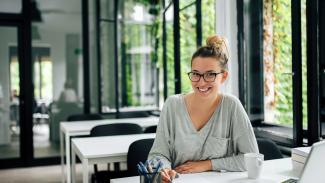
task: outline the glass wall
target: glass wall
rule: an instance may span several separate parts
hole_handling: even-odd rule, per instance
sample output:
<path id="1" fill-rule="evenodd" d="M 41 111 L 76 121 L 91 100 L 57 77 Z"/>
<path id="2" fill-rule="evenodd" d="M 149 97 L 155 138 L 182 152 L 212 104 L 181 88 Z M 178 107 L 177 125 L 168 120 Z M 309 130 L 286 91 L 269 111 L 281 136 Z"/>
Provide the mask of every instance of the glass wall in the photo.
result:
<path id="1" fill-rule="evenodd" d="M 20 90 L 19 83 L 20 83 L 19 74 L 20 76 L 19 67 L 19 61 L 17 55 L 17 51 L 18 41 L 17 43 L 18 32 L 16 27 L 4 27 L 0 26 L 0 35 L 1 39 L 0 48 L 0 110 L 0 159 L 16 158 L 20 157 L 20 117 L 19 113 L 20 109 L 19 100 Z"/>
<path id="2" fill-rule="evenodd" d="M 0 12 L 3 13 L 20 13 L 22 9 L 22 0 L 1 0 Z"/>
<path id="3" fill-rule="evenodd" d="M 42 157 L 59 156 L 59 122 L 67 120 L 68 115 L 83 113 L 83 71 L 82 46 L 81 1 L 77 0 L 64 1 L 64 0 L 49 2 L 37 0 L 36 4 L 41 14 L 41 18 L 32 20 L 32 60 L 34 64 L 33 70 L 34 96 L 33 124 L 34 142 L 34 157 L 38 158 Z"/>
<path id="4" fill-rule="evenodd" d="M 116 112 L 116 85 L 115 81 L 116 77 L 116 73 L 115 68 L 116 64 L 115 62 L 116 58 L 115 51 L 116 47 L 114 45 L 116 44 L 115 39 L 116 41 L 115 26 L 116 26 L 115 19 L 115 14 L 114 9 L 115 5 L 114 1 L 102 0 L 100 1 L 99 18 L 99 32 L 98 30 L 100 44 L 98 45 L 100 50 L 100 54 L 98 58 L 100 62 L 99 70 L 100 72 L 100 87 L 99 85 L 100 92 L 101 110 L 103 113 L 112 112 Z"/>
<path id="5" fill-rule="evenodd" d="M 148 110 L 157 109 L 158 105 L 157 101 L 158 95 L 157 89 L 158 85 L 157 54 L 158 49 L 157 46 L 157 41 L 159 21 L 157 17 L 159 12 L 159 8 L 158 4 L 142 3 L 134 1 L 124 1 L 119 4 L 118 44 L 118 87 L 119 91 L 118 96 L 120 111 L 143 110 Z"/>
<path id="6" fill-rule="evenodd" d="M 167 86 L 165 86 L 167 89 L 167 96 L 169 96 L 175 94 L 175 79 L 174 60 L 174 35 L 173 31 L 174 31 L 173 25 L 174 17 L 174 11 L 173 4 L 171 3 L 166 3 L 165 7 L 168 7 L 168 9 L 165 9 L 165 14 L 164 14 L 166 22 L 166 49 L 164 50 L 162 50 L 166 52 L 166 57 L 167 65 L 166 63 L 167 77 Z"/>
<path id="7" fill-rule="evenodd" d="M 197 47 L 196 41 L 197 39 L 197 33 L 196 28 L 197 24 L 196 13 L 196 6 L 195 1 L 189 3 L 188 1 L 180 1 L 180 10 L 179 14 L 180 20 L 180 44 L 181 66 L 181 89 L 182 93 L 186 93 L 190 91 L 191 91 L 192 87 L 191 86 L 191 82 L 186 74 L 191 71 L 191 60 L 192 54 L 196 51 Z"/>

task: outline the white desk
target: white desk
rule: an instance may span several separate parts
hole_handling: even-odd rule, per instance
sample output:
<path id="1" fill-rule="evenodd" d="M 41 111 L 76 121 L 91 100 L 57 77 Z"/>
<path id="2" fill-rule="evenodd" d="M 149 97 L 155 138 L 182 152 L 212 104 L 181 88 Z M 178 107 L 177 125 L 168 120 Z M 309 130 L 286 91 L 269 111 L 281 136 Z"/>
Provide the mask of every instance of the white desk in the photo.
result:
<path id="1" fill-rule="evenodd" d="M 159 118 L 157 117 L 147 117 L 143 118 L 134 118 L 112 119 L 99 120 L 85 121 L 80 121 L 66 122 L 64 121 L 60 123 L 60 152 L 61 156 L 62 176 L 62 183 L 64 183 L 67 179 L 67 183 L 71 183 L 71 166 L 70 155 L 71 157 L 70 150 L 70 138 L 74 136 L 83 136 L 90 135 L 90 130 L 94 127 L 98 125 L 118 123 L 134 123 L 139 125 L 143 127 L 144 128 L 149 126 L 156 125 L 158 124 Z M 64 167 L 65 162 L 64 161 L 64 155 L 66 158 L 66 167 Z"/>
<path id="2" fill-rule="evenodd" d="M 180 177 L 174 180 L 173 182 L 176 183 L 216 183 L 214 182 L 223 183 L 279 183 L 289 178 L 296 178 L 299 176 L 294 172 L 292 171 L 291 158 L 285 158 L 283 159 L 264 161 L 262 173 L 260 179 L 255 180 L 247 178 L 247 172 L 228 172 L 224 173 L 214 172 L 209 172 L 190 174 L 180 174 Z M 113 179 L 109 182 L 114 183 L 139 183 L 139 176 L 133 176 L 135 177 L 130 177 L 115 179 Z"/>
<path id="3" fill-rule="evenodd" d="M 88 183 L 89 179 L 89 165 L 96 164 L 101 164 L 119 162 L 126 162 L 128 149 L 131 143 L 135 141 L 140 139 L 155 138 L 155 134 L 152 133 L 148 134 L 142 134 L 126 135 L 112 136 L 98 137 L 76 138 L 72 139 L 72 182 L 74 183 L 76 179 L 75 178 L 76 166 L 75 168 L 76 158 L 76 154 L 80 159 L 82 164 L 83 170 L 83 183 Z"/>

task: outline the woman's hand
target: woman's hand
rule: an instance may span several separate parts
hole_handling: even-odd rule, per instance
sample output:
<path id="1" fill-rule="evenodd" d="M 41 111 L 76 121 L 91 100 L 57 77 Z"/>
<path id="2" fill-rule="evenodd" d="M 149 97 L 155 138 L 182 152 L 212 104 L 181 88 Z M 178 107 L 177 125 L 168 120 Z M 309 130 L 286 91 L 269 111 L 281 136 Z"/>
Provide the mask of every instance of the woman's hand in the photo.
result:
<path id="1" fill-rule="evenodd" d="M 211 160 L 204 160 L 202 161 L 189 161 L 175 168 L 175 171 L 182 174 L 192 173 L 196 173 L 208 171 L 212 169 L 212 165 Z"/>
<path id="2" fill-rule="evenodd" d="M 172 182 L 172 181 L 175 177 L 176 175 L 176 171 L 169 169 L 162 169 L 160 175 L 161 173 L 161 182 L 164 183 L 168 183 Z"/>

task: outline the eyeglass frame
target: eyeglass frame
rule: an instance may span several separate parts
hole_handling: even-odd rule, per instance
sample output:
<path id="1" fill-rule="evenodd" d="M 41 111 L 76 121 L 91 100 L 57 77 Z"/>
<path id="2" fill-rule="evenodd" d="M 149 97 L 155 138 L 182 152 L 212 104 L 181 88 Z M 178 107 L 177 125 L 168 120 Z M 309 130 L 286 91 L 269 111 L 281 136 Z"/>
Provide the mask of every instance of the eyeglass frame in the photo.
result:
<path id="1" fill-rule="evenodd" d="M 199 82 L 201 80 L 201 76 L 205 82 L 214 82 L 217 76 L 218 75 L 224 73 L 224 71 L 218 72 L 206 72 L 202 74 L 198 73 L 200 72 L 196 72 L 190 71 L 192 72 L 188 72 L 187 74 L 190 80 L 190 81 L 195 82 Z M 211 81 L 207 81 L 205 77 L 206 75 L 207 74 L 214 74 L 214 79 Z M 193 81 L 190 75 L 192 74 L 195 73 L 200 76 L 198 80 L 197 81 Z"/>

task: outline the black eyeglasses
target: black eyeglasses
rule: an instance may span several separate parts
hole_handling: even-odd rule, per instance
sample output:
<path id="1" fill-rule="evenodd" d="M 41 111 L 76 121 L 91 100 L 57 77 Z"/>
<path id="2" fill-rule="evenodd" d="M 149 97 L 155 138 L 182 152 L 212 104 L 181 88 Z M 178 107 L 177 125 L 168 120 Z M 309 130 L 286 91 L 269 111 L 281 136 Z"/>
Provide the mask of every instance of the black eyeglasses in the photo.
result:
<path id="1" fill-rule="evenodd" d="M 187 73 L 189 77 L 189 79 L 193 82 L 199 82 L 202 76 L 205 82 L 211 82 L 215 81 L 217 75 L 223 73 L 223 71 L 221 72 L 208 72 L 201 74 L 197 72 L 191 72 Z"/>

